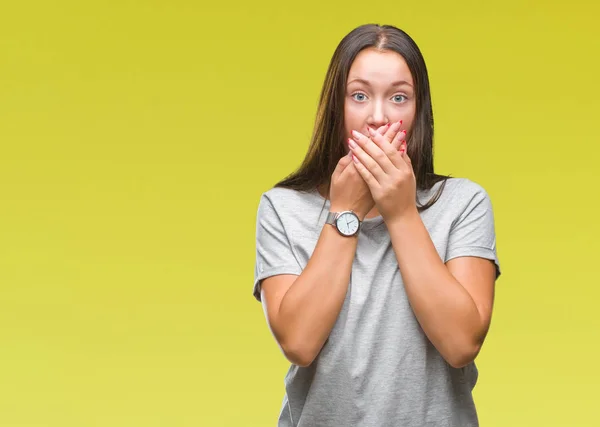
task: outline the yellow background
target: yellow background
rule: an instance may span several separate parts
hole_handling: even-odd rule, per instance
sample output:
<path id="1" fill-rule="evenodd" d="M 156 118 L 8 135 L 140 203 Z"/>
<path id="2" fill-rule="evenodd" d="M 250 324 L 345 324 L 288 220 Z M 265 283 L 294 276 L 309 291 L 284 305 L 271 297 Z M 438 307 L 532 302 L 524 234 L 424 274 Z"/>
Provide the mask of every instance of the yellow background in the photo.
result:
<path id="1" fill-rule="evenodd" d="M 348 31 L 365 22 L 390 23 L 407 30 L 422 48 L 430 71 L 436 122 L 436 170 L 469 178 L 486 187 L 495 207 L 502 270 L 491 331 L 478 361 L 481 376 L 475 394 L 482 426 L 598 426 L 600 391 L 598 247 L 598 120 L 600 93 L 600 7 L 593 1 L 393 1 L 219 2 L 113 1 L 3 1 L 0 13 L 0 427 L 163 426 L 274 426 L 280 407 L 287 364 L 267 330 L 260 304 L 252 299 L 255 217 L 260 194 L 297 166 L 305 153 L 325 71 L 335 46 Z"/>

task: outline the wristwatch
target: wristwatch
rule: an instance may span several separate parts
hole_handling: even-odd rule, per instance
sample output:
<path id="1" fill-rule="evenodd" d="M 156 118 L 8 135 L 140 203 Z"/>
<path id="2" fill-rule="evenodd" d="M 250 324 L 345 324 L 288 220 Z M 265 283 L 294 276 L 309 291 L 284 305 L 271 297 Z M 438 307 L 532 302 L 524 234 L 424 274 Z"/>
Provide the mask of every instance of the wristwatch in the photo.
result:
<path id="1" fill-rule="evenodd" d="M 341 212 L 329 212 L 326 219 L 326 224 L 334 225 L 338 231 L 342 236 L 349 237 L 356 235 L 359 231 L 361 223 L 358 216 L 354 212 L 350 211 L 345 211 Z"/>

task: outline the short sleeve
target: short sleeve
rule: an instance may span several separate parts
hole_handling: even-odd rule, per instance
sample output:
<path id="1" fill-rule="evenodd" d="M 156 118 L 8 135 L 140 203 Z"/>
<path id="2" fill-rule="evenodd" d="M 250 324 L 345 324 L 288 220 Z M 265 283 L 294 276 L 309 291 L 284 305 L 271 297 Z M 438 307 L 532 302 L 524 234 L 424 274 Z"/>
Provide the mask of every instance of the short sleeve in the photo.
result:
<path id="1" fill-rule="evenodd" d="M 254 281 L 253 294 L 258 301 L 261 301 L 260 292 L 261 281 L 272 276 L 284 274 L 301 275 L 302 269 L 293 251 L 290 239 L 285 229 L 279 213 L 276 210 L 268 196 L 263 194 L 260 200 L 257 214 L 256 227 L 256 257 Z"/>
<path id="2" fill-rule="evenodd" d="M 473 256 L 492 260 L 496 266 L 496 279 L 501 275 L 500 266 L 497 254 L 494 216 L 491 201 L 486 191 L 480 186 L 471 182 L 463 190 L 459 196 L 464 207 L 451 228 L 446 256 L 446 262 L 454 258 L 465 256 Z"/>

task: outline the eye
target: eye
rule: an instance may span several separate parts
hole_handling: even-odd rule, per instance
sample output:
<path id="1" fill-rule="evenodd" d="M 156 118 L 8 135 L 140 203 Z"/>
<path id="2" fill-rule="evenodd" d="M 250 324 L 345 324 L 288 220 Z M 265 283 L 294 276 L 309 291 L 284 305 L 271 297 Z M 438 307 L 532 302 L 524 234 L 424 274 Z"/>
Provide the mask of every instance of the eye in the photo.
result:
<path id="1" fill-rule="evenodd" d="M 365 94 L 360 92 L 357 92 L 353 94 L 350 96 L 354 99 L 359 102 L 364 102 L 362 101 L 366 100 L 366 96 Z"/>
<path id="2" fill-rule="evenodd" d="M 401 103 L 406 101 L 407 99 L 408 98 L 404 95 L 398 94 L 399 95 L 395 95 L 392 99 L 396 102 Z"/>

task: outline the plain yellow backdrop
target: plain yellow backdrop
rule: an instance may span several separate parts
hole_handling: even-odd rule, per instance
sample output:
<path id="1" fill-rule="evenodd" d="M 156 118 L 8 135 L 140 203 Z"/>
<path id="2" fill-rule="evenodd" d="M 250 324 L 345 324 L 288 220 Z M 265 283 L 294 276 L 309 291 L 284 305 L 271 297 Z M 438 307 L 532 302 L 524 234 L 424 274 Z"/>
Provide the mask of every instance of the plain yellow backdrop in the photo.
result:
<path id="1" fill-rule="evenodd" d="M 470 178 L 484 186 L 493 200 L 502 269 L 491 330 L 478 362 L 481 378 L 474 392 L 482 426 L 598 426 L 599 377 L 598 196 L 600 7 L 593 1 L 391 1 L 219 2 L 114 0 L 110 1 L 3 1 L 0 10 L 0 427 L 275 426 L 280 407 L 287 364 L 270 335 L 259 303 L 252 298 L 256 207 L 261 194 L 299 165 L 307 148 L 323 78 L 333 50 L 344 35 L 362 23 L 389 23 L 405 29 L 420 45 L 430 70 L 436 125 L 436 171 Z"/>

